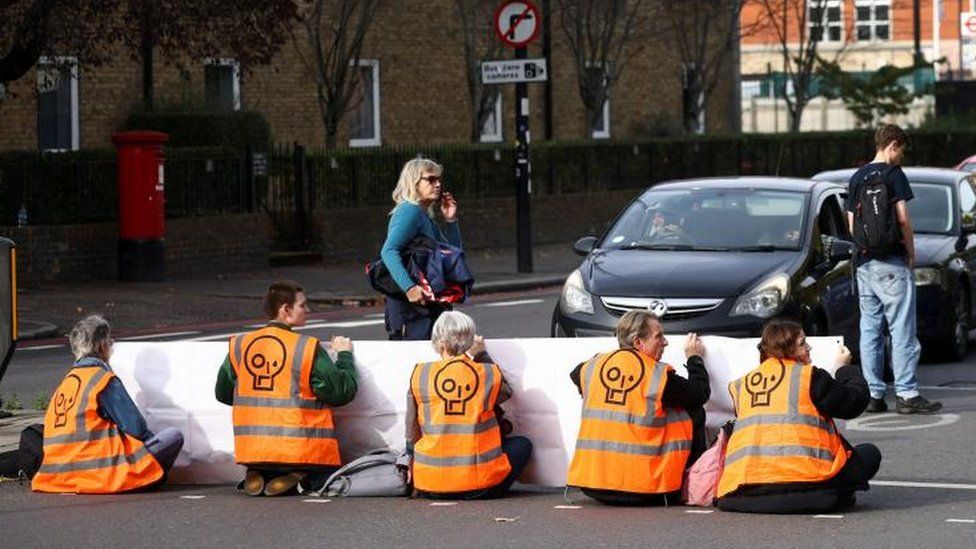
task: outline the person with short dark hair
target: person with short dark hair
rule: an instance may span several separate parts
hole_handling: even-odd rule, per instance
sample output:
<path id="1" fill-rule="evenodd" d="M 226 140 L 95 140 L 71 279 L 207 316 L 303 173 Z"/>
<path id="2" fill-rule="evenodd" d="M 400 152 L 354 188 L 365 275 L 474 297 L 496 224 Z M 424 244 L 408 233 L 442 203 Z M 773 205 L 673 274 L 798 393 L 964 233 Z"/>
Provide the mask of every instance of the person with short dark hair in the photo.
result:
<path id="1" fill-rule="evenodd" d="M 183 446 L 183 435 L 174 428 L 166 428 L 155 434 L 148 427 L 144 418 L 109 365 L 114 343 L 111 337 L 111 325 L 101 316 L 91 315 L 76 323 L 69 335 L 70 346 L 75 357 L 75 364 L 56 389 L 47 409 L 44 422 L 44 447 L 42 464 L 32 480 L 32 490 L 44 492 L 85 493 L 117 493 L 143 489 L 162 483 Z"/>
<path id="2" fill-rule="evenodd" d="M 906 202 L 913 200 L 913 192 L 900 164 L 909 144 L 908 135 L 899 126 L 881 123 L 875 134 L 876 154 L 872 161 L 858 169 L 850 178 L 848 197 L 846 204 L 848 227 L 857 245 L 853 259 L 856 272 L 860 312 L 860 339 L 859 343 L 861 367 L 872 397 L 866 411 L 874 413 L 888 411 L 885 399 L 886 385 L 883 379 L 884 355 L 884 329 L 886 322 L 891 338 L 891 359 L 896 397 L 896 412 L 904 414 L 937 412 L 943 405 L 929 401 L 919 394 L 916 373 L 922 348 L 917 338 L 914 231 Z M 872 221 L 870 213 L 886 211 L 896 219 L 887 219 L 892 234 L 885 246 L 873 248 L 865 243 L 885 225 L 885 220 Z M 888 208 L 877 208 L 863 203 L 864 190 L 876 196 L 883 195 L 871 185 L 883 180 L 884 185 L 878 187 L 888 199 Z"/>
<path id="3" fill-rule="evenodd" d="M 567 485 L 581 488 L 584 494 L 603 503 L 613 505 L 654 505 L 680 502 L 683 473 L 705 449 L 705 413 L 703 407 L 710 397 L 709 378 L 703 360 L 704 346 L 695 333 L 689 333 L 685 345 L 688 379 L 678 376 L 671 366 L 660 361 L 667 343 L 660 319 L 646 311 L 629 311 L 622 316 L 616 328 L 619 350 L 600 354 L 573 369 L 570 376 L 583 398 L 582 417 L 576 447 L 568 473 Z"/>
<path id="4" fill-rule="evenodd" d="M 332 408 L 349 403 L 357 393 L 357 380 L 350 339 L 340 336 L 332 337 L 331 346 L 338 356 L 335 363 L 315 338 L 297 333 L 293 329 L 305 325 L 309 310 L 303 288 L 294 282 L 278 281 L 269 286 L 263 306 L 270 321 L 264 328 L 230 338 L 228 354 L 219 370 L 215 390 L 217 400 L 233 407 L 233 414 L 236 462 L 248 466 L 243 488 L 249 496 L 275 496 L 290 493 L 302 481 L 313 489 L 340 466 L 340 456 Z"/>
<path id="5" fill-rule="evenodd" d="M 831 511 L 854 505 L 854 491 L 869 489 L 868 481 L 879 471 L 881 452 L 871 443 L 853 447 L 840 435 L 833 418 L 853 419 L 862 413 L 869 400 L 867 385 L 856 367 L 850 366 L 851 354 L 842 344 L 839 348 L 836 363 L 839 367 L 834 377 L 827 371 L 812 365 L 805 333 L 799 323 L 786 319 L 773 319 L 764 326 L 759 347 L 761 365 L 728 385 L 736 413 L 736 421 L 726 449 L 724 468 L 717 491 L 717 506 L 726 511 L 761 513 L 810 513 Z"/>

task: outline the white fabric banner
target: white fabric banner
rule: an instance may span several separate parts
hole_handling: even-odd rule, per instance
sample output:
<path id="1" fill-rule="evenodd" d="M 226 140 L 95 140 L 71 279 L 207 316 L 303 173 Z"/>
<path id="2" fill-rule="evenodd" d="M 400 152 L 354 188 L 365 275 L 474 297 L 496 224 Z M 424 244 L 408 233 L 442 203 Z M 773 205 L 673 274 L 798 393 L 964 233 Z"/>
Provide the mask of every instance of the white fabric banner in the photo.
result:
<path id="1" fill-rule="evenodd" d="M 214 394 L 215 377 L 228 349 L 227 343 L 171 342 L 163 343 L 118 342 L 110 362 L 154 432 L 172 426 L 183 432 L 186 442 L 170 476 L 171 482 L 189 484 L 231 483 L 243 479 L 243 468 L 234 464 L 231 408 L 216 401 Z M 575 366 L 596 354 L 617 348 L 614 338 L 540 339 L 488 339 L 485 346 L 513 388 L 513 397 L 502 406 L 515 427 L 513 434 L 529 437 L 535 450 L 521 482 L 550 486 L 563 486 L 579 428 L 581 399 L 568 374 Z M 354 355 L 359 378 L 359 391 L 352 403 L 334 410 L 344 462 L 377 447 L 404 447 L 406 400 L 414 364 L 438 359 L 428 342 L 355 341 Z M 758 365 L 757 340 L 704 336 L 706 370 L 710 373 L 711 398 L 706 406 L 708 426 L 716 427 L 732 417 L 733 409 L 726 385 Z M 810 337 L 812 363 L 832 372 L 841 337 Z M 663 359 L 685 377 L 684 336 L 671 335 Z"/>

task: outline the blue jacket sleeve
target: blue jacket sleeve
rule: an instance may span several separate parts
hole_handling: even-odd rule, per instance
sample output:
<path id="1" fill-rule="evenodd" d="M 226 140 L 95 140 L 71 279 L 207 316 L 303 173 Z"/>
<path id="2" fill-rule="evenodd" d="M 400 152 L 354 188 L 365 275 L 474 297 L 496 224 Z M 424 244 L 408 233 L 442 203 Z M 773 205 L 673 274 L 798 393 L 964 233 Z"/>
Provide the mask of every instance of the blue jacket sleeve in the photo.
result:
<path id="1" fill-rule="evenodd" d="M 116 424 L 120 431 L 140 441 L 144 441 L 153 436 L 153 433 L 149 430 L 145 420 L 118 378 L 114 378 L 110 381 L 105 390 L 98 395 L 98 412 L 104 418 Z"/>
<path id="2" fill-rule="evenodd" d="M 459 248 L 463 248 L 460 230 L 458 221 L 445 223 L 445 235 L 449 243 Z"/>
<path id="3" fill-rule="evenodd" d="M 411 207 L 407 204 L 401 204 L 393 210 L 388 227 L 387 237 L 381 250 L 381 257 L 395 282 L 405 292 L 415 285 L 408 272 L 401 257 L 402 252 L 410 241 L 420 233 L 420 223 L 424 221 L 422 211 L 417 207 Z"/>

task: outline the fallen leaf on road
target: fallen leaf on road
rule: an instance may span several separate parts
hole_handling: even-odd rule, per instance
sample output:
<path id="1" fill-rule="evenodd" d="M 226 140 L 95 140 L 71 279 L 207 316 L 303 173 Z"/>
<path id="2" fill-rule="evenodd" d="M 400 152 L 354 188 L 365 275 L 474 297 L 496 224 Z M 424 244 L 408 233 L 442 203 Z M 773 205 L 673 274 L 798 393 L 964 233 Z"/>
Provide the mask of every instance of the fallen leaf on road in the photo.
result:
<path id="1" fill-rule="evenodd" d="M 512 522 L 516 521 L 520 517 L 511 517 L 513 518 L 505 517 L 495 517 L 495 522 Z"/>

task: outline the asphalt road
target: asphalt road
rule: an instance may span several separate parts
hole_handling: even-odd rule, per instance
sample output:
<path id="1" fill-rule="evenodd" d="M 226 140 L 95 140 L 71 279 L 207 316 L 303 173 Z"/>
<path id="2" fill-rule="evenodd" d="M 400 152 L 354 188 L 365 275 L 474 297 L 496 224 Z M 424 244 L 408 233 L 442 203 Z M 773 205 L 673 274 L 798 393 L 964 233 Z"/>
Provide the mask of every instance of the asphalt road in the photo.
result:
<path id="1" fill-rule="evenodd" d="M 516 546 L 718 548 L 796 547 L 893 548 L 976 547 L 976 352 L 960 364 L 924 364 L 918 371 L 924 394 L 946 404 L 942 414 L 935 416 L 868 415 L 847 424 L 846 435 L 853 443 L 874 442 L 883 452 L 882 468 L 870 491 L 859 495 L 856 509 L 831 516 L 754 516 L 683 507 L 633 509 L 606 507 L 573 494 L 570 509 L 562 491 L 523 487 L 507 499 L 433 507 L 429 501 L 400 499 L 355 499 L 305 502 L 304 498 L 250 498 L 236 493 L 233 487 L 170 486 L 159 492 L 113 496 L 63 496 L 34 494 L 16 482 L 0 484 L 0 547 L 296 547 L 326 546 L 341 547 L 483 547 Z M 557 291 L 483 297 L 465 307 L 486 337 L 546 336 Z M 25 394 L 53 388 L 69 363 L 65 349 L 19 350 L 3 382 L 3 388 Z M 357 339 L 383 339 L 382 318 L 378 309 L 346 309 L 319 313 L 308 332 L 322 338 L 339 332 Z M 167 336 L 160 339 L 224 337 L 247 323 L 179 330 L 198 333 Z"/>

